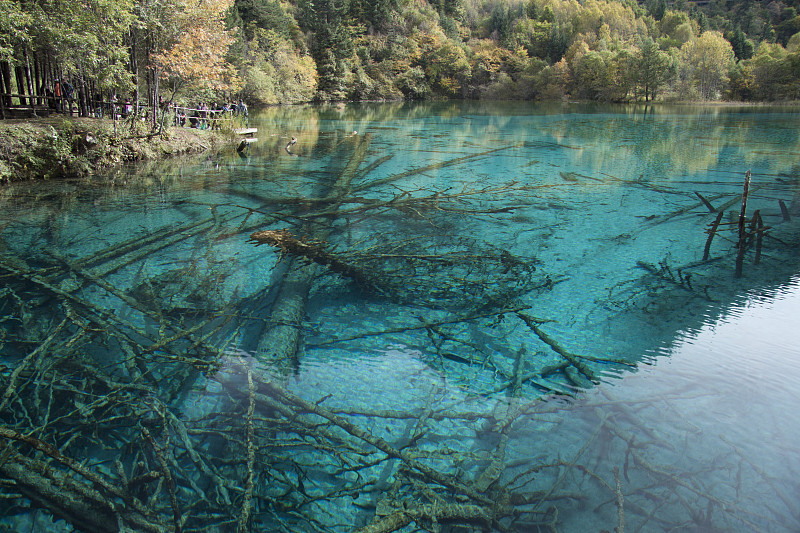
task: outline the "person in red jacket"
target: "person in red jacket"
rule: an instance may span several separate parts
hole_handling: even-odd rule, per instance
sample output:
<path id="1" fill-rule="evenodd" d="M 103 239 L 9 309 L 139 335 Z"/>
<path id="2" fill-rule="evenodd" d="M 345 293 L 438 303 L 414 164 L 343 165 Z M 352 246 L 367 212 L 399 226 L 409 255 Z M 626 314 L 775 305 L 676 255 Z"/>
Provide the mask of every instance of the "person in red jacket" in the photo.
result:
<path id="1" fill-rule="evenodd" d="M 60 81 L 56 78 L 54 82 L 54 91 L 55 103 L 57 111 L 61 111 L 62 107 L 62 89 Z"/>

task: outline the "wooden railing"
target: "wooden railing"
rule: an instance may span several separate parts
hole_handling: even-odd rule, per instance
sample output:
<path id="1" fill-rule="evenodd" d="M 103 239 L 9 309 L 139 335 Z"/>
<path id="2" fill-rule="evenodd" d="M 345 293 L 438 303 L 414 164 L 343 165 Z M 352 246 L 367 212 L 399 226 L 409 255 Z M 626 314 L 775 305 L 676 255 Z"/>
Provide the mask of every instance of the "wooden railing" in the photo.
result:
<path id="1" fill-rule="evenodd" d="M 77 104 L 77 99 L 47 95 L 30 95 L 14 93 L 0 93 L 0 119 L 6 119 L 8 115 L 32 117 L 38 114 L 48 114 L 52 112 L 68 112 L 71 116 L 75 107 L 74 111 L 77 115 L 81 115 L 81 104 Z M 213 109 L 202 109 L 193 107 L 170 105 L 166 104 L 160 108 L 167 114 L 173 125 L 204 127 L 216 121 L 238 119 L 240 123 L 233 126 L 247 126 L 248 118 L 247 111 L 241 112 L 235 107 L 227 110 Z M 87 102 L 88 116 L 98 118 L 107 118 L 124 119 L 138 112 L 142 118 L 146 117 L 152 107 L 142 103 L 113 101 L 91 99 Z M 19 104 L 7 104 L 14 98 L 18 100 Z"/>

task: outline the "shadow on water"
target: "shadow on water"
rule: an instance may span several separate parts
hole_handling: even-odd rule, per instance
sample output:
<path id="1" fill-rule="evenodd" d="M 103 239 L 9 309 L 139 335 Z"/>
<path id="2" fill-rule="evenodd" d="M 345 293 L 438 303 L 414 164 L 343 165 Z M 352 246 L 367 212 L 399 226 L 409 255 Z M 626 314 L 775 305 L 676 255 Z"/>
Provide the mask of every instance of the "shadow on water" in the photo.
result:
<path id="1" fill-rule="evenodd" d="M 230 153 L 134 166 L 89 181 L 18 185 L 0 190 L 0 382 L 2 525 L 12 530 L 149 531 L 796 531 L 800 525 L 797 443 L 800 423 L 788 399 L 797 395 L 797 338 L 791 320 L 798 307 L 798 137 L 792 110 L 654 108 L 446 102 L 426 104 L 372 104 L 270 109 L 250 116 L 260 138 L 241 156 Z"/>

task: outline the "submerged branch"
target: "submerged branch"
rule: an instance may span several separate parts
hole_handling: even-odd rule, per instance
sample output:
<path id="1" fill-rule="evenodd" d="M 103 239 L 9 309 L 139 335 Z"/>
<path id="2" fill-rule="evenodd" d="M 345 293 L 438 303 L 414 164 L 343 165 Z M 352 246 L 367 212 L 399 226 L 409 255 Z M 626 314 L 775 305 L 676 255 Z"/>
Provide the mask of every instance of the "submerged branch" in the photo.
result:
<path id="1" fill-rule="evenodd" d="M 267 230 L 255 232 L 250 235 L 250 241 L 256 243 L 256 245 L 267 244 L 276 248 L 283 254 L 304 258 L 328 268 L 332 271 L 340 274 L 366 286 L 370 286 L 374 283 L 369 280 L 365 273 L 353 266 L 342 261 L 336 256 L 325 250 L 323 241 L 310 241 L 294 238 L 286 228 L 281 230 Z"/>

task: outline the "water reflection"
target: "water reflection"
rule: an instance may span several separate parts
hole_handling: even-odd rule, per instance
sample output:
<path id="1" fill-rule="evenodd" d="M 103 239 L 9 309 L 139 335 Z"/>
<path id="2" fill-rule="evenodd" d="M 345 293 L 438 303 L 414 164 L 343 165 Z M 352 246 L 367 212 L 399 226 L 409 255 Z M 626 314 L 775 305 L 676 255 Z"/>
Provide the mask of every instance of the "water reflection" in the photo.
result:
<path id="1" fill-rule="evenodd" d="M 5 523 L 14 528 L 35 519 L 39 531 L 55 526 L 27 511 L 39 506 L 89 532 L 113 522 L 137 531 L 395 531 L 426 530 L 597 531 L 603 530 L 796 531 L 794 439 L 799 428 L 788 401 L 797 394 L 796 345 L 787 318 L 796 314 L 796 284 L 798 229 L 797 135 L 793 110 L 654 107 L 444 103 L 275 108 L 251 116 L 260 138 L 241 156 L 233 152 L 132 166 L 90 181 L 36 184 L 3 188 L 0 227 L 0 348 L 2 352 L 2 438 Z M 744 242 L 737 234 L 744 170 L 753 168 Z M 85 517 L 87 505 L 103 511 Z"/>

